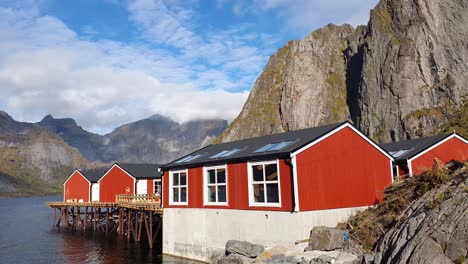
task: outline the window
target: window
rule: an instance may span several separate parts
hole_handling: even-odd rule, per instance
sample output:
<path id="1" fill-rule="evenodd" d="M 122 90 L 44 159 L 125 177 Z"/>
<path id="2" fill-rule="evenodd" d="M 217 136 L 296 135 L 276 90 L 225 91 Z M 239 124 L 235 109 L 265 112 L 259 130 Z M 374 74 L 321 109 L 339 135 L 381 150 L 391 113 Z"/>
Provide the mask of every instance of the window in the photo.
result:
<path id="1" fill-rule="evenodd" d="M 212 158 L 227 157 L 239 152 L 241 149 L 239 148 L 234 149 L 224 150 L 210 157 L 210 159 Z"/>
<path id="2" fill-rule="evenodd" d="M 161 195 L 162 186 L 161 184 L 161 180 L 158 179 L 154 181 L 154 193 L 157 194 Z"/>
<path id="3" fill-rule="evenodd" d="M 216 167 L 209 167 L 205 168 L 204 172 L 205 178 L 205 204 L 210 205 L 227 205 L 227 179 L 226 166 L 220 166 Z"/>
<path id="4" fill-rule="evenodd" d="M 188 187 L 187 180 L 187 170 L 182 170 L 184 171 L 177 171 L 171 172 L 170 183 L 170 204 L 179 205 L 187 205 L 187 198 L 188 198 L 187 194 L 188 190 L 187 185 Z"/>
<path id="5" fill-rule="evenodd" d="M 397 158 L 403 155 L 412 150 L 414 149 L 402 149 L 404 150 L 392 151 L 388 153 L 393 156 L 395 158 Z"/>
<path id="6" fill-rule="evenodd" d="M 272 151 L 276 151 L 284 148 L 294 142 L 296 140 L 287 140 L 289 141 L 284 141 L 273 143 L 268 144 L 254 151 L 254 153 L 265 152 Z"/>
<path id="7" fill-rule="evenodd" d="M 175 162 L 175 163 L 179 163 L 188 162 L 194 160 L 199 157 L 203 155 L 201 154 L 197 154 L 195 155 L 190 155 L 183 158 Z"/>
<path id="8" fill-rule="evenodd" d="M 280 206 L 280 192 L 279 169 L 277 161 L 270 161 L 268 162 L 249 163 L 249 201 L 250 205 L 257 206 Z"/>

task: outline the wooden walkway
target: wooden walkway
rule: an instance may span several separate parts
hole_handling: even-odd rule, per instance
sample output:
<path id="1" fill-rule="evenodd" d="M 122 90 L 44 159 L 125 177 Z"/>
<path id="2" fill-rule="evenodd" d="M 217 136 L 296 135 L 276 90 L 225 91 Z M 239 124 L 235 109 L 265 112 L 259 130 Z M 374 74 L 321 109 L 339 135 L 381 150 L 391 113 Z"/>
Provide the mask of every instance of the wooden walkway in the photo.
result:
<path id="1" fill-rule="evenodd" d="M 88 230 L 108 232 L 115 232 L 120 236 L 126 236 L 129 241 L 132 239 L 137 242 L 141 240 L 143 229 L 147 238 L 149 247 L 152 249 L 162 227 L 162 222 L 163 210 L 161 207 L 159 195 L 116 195 L 116 202 L 78 202 L 73 200 L 64 202 L 47 202 L 46 205 L 54 209 L 54 228 L 63 229 L 81 230 L 83 231 Z"/>

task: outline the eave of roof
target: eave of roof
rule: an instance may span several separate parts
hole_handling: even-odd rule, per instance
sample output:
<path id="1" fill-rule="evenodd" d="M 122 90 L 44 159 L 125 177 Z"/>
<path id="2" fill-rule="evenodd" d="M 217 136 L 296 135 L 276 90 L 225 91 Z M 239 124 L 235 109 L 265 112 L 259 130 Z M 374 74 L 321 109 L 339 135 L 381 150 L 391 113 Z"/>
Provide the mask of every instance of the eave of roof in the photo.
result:
<path id="1" fill-rule="evenodd" d="M 346 124 L 352 125 L 347 121 L 328 125 L 305 129 L 246 139 L 218 144 L 210 145 L 179 158 L 161 167 L 163 170 L 188 168 L 212 165 L 217 165 L 221 164 L 270 159 L 289 157 L 295 151 L 320 138 L 338 128 Z M 279 151 L 255 153 L 257 149 L 267 144 L 280 141 L 287 141 L 290 140 L 295 140 L 297 141 Z M 229 157 L 209 158 L 223 150 L 233 149 L 235 148 L 242 148 L 242 151 Z M 202 157 L 189 162 L 176 163 L 180 160 L 191 155 L 201 154 L 203 153 Z"/>
<path id="2" fill-rule="evenodd" d="M 439 135 L 414 139 L 402 141 L 386 143 L 379 145 L 383 148 L 388 152 L 392 152 L 404 150 L 408 150 L 408 152 L 398 157 L 394 157 L 396 162 L 400 163 L 401 162 L 410 159 L 423 152 L 429 148 L 451 136 L 455 134 L 443 134 Z"/>

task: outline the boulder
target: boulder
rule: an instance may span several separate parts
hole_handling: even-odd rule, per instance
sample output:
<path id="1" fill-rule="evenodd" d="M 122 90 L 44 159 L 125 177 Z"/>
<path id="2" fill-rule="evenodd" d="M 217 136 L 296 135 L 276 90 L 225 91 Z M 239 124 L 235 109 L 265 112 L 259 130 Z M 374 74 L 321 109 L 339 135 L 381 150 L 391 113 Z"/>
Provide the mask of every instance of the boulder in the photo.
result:
<path id="1" fill-rule="evenodd" d="M 265 247 L 261 245 L 257 245 L 249 242 L 243 241 L 233 240 L 229 240 L 226 244 L 225 251 L 226 249 L 227 254 L 237 254 L 251 258 L 255 258 L 263 252 L 265 251 Z"/>
<path id="2" fill-rule="evenodd" d="M 310 233 L 309 244 L 310 249 L 315 250 L 323 250 L 328 251 L 343 248 L 345 241 L 344 231 L 337 229 L 323 226 L 319 226 L 313 228 Z"/>
<path id="3" fill-rule="evenodd" d="M 288 250 L 288 248 L 283 246 L 275 246 L 263 252 L 259 255 L 255 259 L 257 263 L 260 263 L 267 260 L 272 259 L 272 257 L 277 255 L 281 255 L 287 252 Z"/>
<path id="4" fill-rule="evenodd" d="M 336 257 L 334 264 L 360 264 L 361 262 L 358 256 L 355 255 L 350 253 L 342 252 Z"/>
<path id="5" fill-rule="evenodd" d="M 224 256 L 219 258 L 217 262 L 219 264 L 250 264 L 254 262 L 254 259 L 244 256 L 237 254 L 229 254 L 228 256 Z"/>
<path id="6" fill-rule="evenodd" d="M 294 257 L 290 256 L 286 256 L 281 254 L 282 255 L 276 255 L 271 258 L 272 259 L 267 260 L 264 262 L 262 263 L 269 264 L 282 264 L 291 263 L 295 263 L 299 262 Z"/>
<path id="7" fill-rule="evenodd" d="M 328 255 L 322 255 L 314 259 L 309 262 L 311 264 L 328 264 L 333 262 L 333 258 Z"/>

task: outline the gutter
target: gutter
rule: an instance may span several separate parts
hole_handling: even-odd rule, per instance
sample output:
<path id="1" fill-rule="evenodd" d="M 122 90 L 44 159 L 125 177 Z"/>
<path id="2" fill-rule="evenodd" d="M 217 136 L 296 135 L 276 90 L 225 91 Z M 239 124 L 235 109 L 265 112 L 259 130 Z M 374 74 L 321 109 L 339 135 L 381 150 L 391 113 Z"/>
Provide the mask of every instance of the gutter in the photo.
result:
<path id="1" fill-rule="evenodd" d="M 294 187 L 296 183 L 294 181 L 294 170 L 293 165 L 291 161 L 291 158 L 287 158 L 285 159 L 284 160 L 286 165 L 289 166 L 290 170 L 291 189 L 291 193 L 292 205 L 291 213 L 294 213 L 295 211 L 296 206 L 295 195 L 295 189 Z"/>

